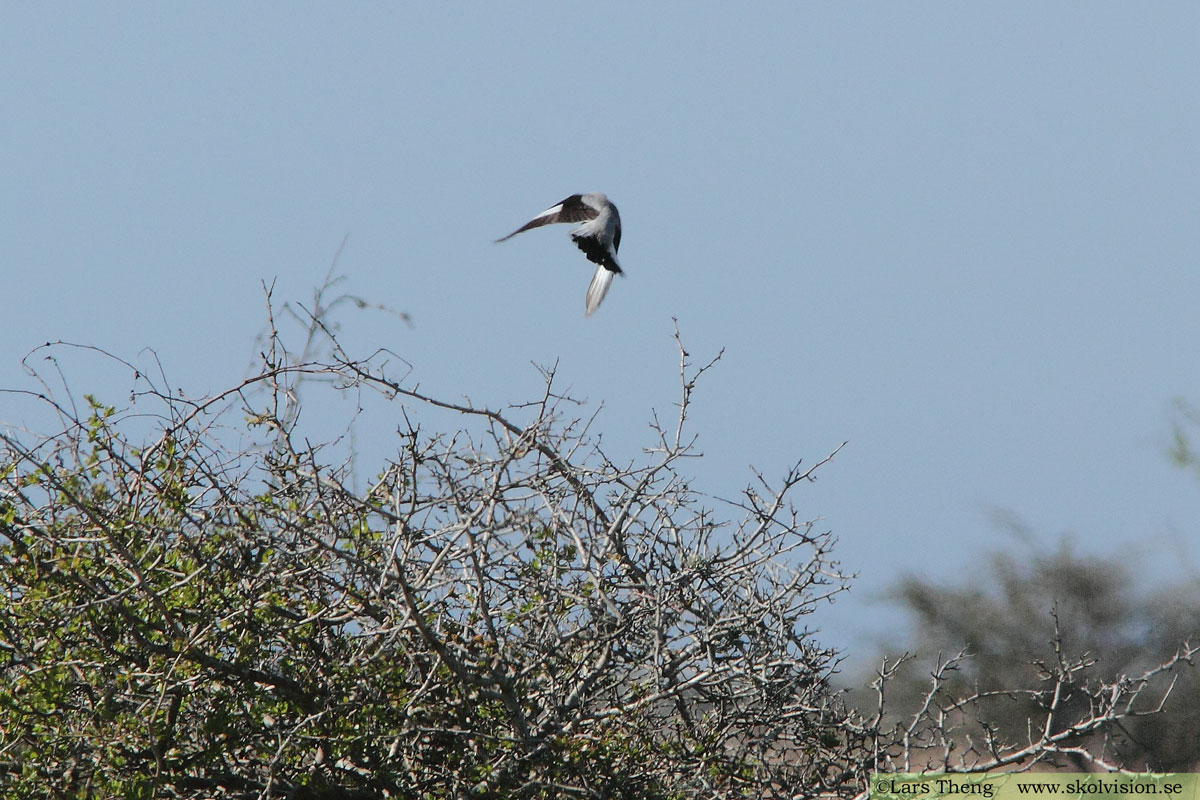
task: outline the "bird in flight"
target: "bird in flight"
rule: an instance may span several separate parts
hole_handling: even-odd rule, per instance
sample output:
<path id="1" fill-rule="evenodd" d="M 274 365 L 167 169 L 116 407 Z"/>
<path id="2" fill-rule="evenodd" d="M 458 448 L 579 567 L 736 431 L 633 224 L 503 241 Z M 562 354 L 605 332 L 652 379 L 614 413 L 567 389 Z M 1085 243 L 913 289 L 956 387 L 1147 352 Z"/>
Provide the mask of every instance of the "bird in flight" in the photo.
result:
<path id="1" fill-rule="evenodd" d="M 540 214 L 512 233 L 496 241 L 501 242 L 527 230 L 549 224 L 582 222 L 580 226 L 569 232 L 570 237 L 590 261 L 598 265 L 586 294 L 586 315 L 590 316 L 600 304 L 608 290 L 614 275 L 622 273 L 616 257 L 621 239 L 621 223 L 617 207 L 602 193 L 573 194 Z"/>

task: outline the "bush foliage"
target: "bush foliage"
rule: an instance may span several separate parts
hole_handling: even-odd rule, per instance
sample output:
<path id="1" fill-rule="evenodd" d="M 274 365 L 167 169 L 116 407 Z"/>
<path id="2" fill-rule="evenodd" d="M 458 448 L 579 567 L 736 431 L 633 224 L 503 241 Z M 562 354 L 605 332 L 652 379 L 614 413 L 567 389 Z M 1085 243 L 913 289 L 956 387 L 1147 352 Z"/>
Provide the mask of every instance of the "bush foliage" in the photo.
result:
<path id="1" fill-rule="evenodd" d="M 1 601 L 0 774 L 12 786 L 70 797 L 689 797 L 784 791 L 788 787 L 835 791 L 856 781 L 862 736 L 827 681 L 835 655 L 815 643 L 801 623 L 813 604 L 842 588 L 843 579 L 829 557 L 832 540 L 796 515 L 786 495 L 814 472 L 796 467 L 773 489 L 763 480 L 740 495 L 739 523 L 728 527 L 691 490 L 677 466 L 692 450 L 683 430 L 697 375 L 681 352 L 682 399 L 672 428 L 656 427 L 642 461 L 618 465 L 608 458 L 546 374 L 545 391 L 534 402 L 500 411 L 435 400 L 394 381 L 375 362 L 346 359 L 334 344 L 326 362 L 298 362 L 273 335 L 257 374 L 227 392 L 196 401 L 159 389 L 138 371 L 133 406 L 120 410 L 91 397 L 81 412 L 43 392 L 62 429 L 48 436 L 6 434 L 0 471 Z M 304 441 L 297 426 L 300 383 L 329 390 L 372 389 L 395 409 L 394 454 L 365 489 L 355 491 L 347 462 L 329 463 L 327 449 Z M 458 430 L 426 433 L 419 420 L 434 409 L 462 419 Z"/>

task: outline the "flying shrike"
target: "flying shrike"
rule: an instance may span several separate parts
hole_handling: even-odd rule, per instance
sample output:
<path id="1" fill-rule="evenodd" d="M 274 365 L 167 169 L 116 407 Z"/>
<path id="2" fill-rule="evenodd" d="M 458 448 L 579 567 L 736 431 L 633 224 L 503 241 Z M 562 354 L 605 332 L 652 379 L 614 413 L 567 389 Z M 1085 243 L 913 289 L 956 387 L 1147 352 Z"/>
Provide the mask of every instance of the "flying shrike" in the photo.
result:
<path id="1" fill-rule="evenodd" d="M 621 238 L 621 225 L 618 210 L 603 193 L 574 194 L 534 218 L 512 233 L 496 241 L 501 242 L 527 230 L 549 224 L 583 222 L 568 234 L 589 260 L 598 265 L 586 295 L 586 315 L 590 316 L 600 304 L 608 290 L 614 275 L 621 273 L 616 257 Z"/>

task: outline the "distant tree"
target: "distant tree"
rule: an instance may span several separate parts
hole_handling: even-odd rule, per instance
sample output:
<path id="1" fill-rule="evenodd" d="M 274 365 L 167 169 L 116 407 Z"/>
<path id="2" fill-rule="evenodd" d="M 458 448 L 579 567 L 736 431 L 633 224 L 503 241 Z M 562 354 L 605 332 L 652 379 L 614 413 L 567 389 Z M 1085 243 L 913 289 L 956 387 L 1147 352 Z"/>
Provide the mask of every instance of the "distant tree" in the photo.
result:
<path id="1" fill-rule="evenodd" d="M 919 655 L 897 668 L 889 690 L 894 714 L 914 713 L 928 701 L 932 675 L 940 675 L 939 697 L 977 695 L 980 699 L 958 733 L 960 747 L 993 738 L 1009 741 L 1036 740 L 1046 724 L 1067 727 L 1096 718 L 1099 710 L 1123 712 L 1121 721 L 1101 726 L 1083 725 L 1063 742 L 1064 763 L 1081 769 L 1108 765 L 1131 769 L 1186 771 L 1200 765 L 1200 682 L 1187 663 L 1195 651 L 1179 642 L 1200 640 L 1200 592 L 1196 585 L 1180 582 L 1138 594 L 1128 559 L 1105 559 L 1079 554 L 1066 539 L 1053 551 L 1039 551 L 1028 531 L 1019 531 L 1021 547 L 988 555 L 979 569 L 961 572 L 961 580 L 952 584 L 908 576 L 892 590 L 891 597 L 911 614 L 913 639 L 903 645 Z M 1106 702 L 1094 687 L 1128 688 L 1129 675 L 1148 676 L 1143 697 L 1132 703 Z M 1069 666 L 1070 681 L 1059 679 Z"/>
<path id="2" fill-rule="evenodd" d="M 298 356 L 289 352 L 273 321 L 252 376 L 215 395 L 191 399 L 124 361 L 134 391 L 126 408 L 52 388 L 26 360 L 38 385 L 6 396 L 32 399 L 54 419 L 50 432 L 0 432 L 0 784 L 11 797 L 126 798 L 684 798 L 861 796 L 871 769 L 895 769 L 929 757 L 986 696 L 950 698 L 945 666 L 929 701 L 896 726 L 884 701 L 897 665 L 880 670 L 877 711 L 861 716 L 830 685 L 839 659 L 803 626 L 807 613 L 847 587 L 832 553 L 833 539 L 796 512 L 790 498 L 827 460 L 793 468 L 773 483 L 760 475 L 733 500 L 705 504 L 680 468 L 696 454 L 687 425 L 692 393 L 701 374 L 679 342 L 681 392 L 674 420 L 651 420 L 649 445 L 637 459 L 613 459 L 546 369 L 544 388 L 532 402 L 499 409 L 429 396 L 387 370 L 403 360 L 384 352 L 356 360 L 339 347 L 318 292 Z M 944 757 L 946 768 L 971 770 L 1048 757 L 1069 747 L 1075 726 L 1097 731 L 1121 722 L 1156 672 L 1082 684 L 1079 663 L 1061 653 L 1032 691 L 1089 699 L 1091 710 L 1057 717 L 1058 701 L 1037 700 L 1051 715 L 1031 741 L 985 739 L 990 760 Z M 359 416 L 346 426 L 355 436 L 313 443 L 301 429 L 301 387 L 309 405 L 324 392 L 350 393 L 357 409 L 381 404 L 385 423 Z M 346 443 L 360 440 L 366 427 L 393 452 L 359 489 Z M 38 357 L 72 346 L 39 348 Z"/>
<path id="3" fill-rule="evenodd" d="M 1200 452 L 1197 451 L 1195 441 L 1197 431 L 1200 430 L 1200 410 L 1185 399 L 1180 398 L 1175 401 L 1174 411 L 1171 423 L 1171 443 L 1167 453 L 1175 465 L 1193 472 L 1200 477 Z"/>

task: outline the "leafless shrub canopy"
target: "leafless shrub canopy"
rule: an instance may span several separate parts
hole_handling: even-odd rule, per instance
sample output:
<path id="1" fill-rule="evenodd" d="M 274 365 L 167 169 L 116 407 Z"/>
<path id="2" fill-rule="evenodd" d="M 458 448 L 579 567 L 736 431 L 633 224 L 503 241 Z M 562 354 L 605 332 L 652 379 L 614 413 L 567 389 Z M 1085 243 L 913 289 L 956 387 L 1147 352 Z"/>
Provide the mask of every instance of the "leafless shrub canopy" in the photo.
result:
<path id="1" fill-rule="evenodd" d="M 500 410 L 434 400 L 387 376 L 381 358 L 355 362 L 334 346 L 327 360 L 296 362 L 273 335 L 256 375 L 231 390 L 199 402 L 171 394 L 138 371 L 133 405 L 122 411 L 92 398 L 82 412 L 42 391 L 63 426 L 55 436 L 6 434 L 2 494 L 4 615 L 0 620 L 3 775 L 71 793 L 200 796 L 453 796 L 502 792 L 515 796 L 715 796 L 765 786 L 834 787 L 846 781 L 847 713 L 826 685 L 834 654 L 813 643 L 801 622 L 813 605 L 845 587 L 830 557 L 831 538 L 798 516 L 787 496 L 817 469 L 796 467 L 775 486 L 762 479 L 741 493 L 736 524 L 701 504 L 678 468 L 693 451 L 684 420 L 698 375 L 680 347 L 682 396 L 671 426 L 655 424 L 643 458 L 618 465 L 603 452 L 547 372 L 544 393 L 532 403 Z M 373 389 L 393 402 L 395 454 L 364 490 L 352 490 L 347 465 L 334 465 L 297 433 L 297 384 L 320 387 L 319 378 L 336 389 Z M 462 416 L 459 430 L 426 433 L 420 420 L 432 408 Z M 125 429 L 145 430 L 149 414 L 155 435 L 134 438 Z"/>

